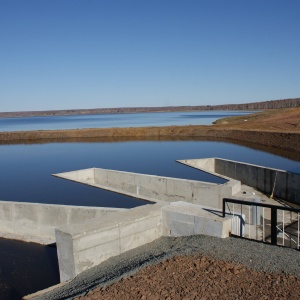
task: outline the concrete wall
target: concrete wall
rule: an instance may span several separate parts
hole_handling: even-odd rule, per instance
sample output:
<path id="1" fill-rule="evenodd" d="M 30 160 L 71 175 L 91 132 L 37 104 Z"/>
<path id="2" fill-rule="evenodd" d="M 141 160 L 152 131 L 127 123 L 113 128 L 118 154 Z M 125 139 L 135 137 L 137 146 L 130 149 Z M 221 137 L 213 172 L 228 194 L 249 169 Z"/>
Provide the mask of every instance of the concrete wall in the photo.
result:
<path id="1" fill-rule="evenodd" d="M 271 195 L 275 183 L 274 197 L 278 197 L 284 199 L 293 203 L 300 204 L 300 174 L 292 173 L 287 171 L 249 164 L 228 160 L 221 159 L 215 158 L 215 172 L 241 181 L 244 184 L 251 186 L 264 193 Z"/>
<path id="2" fill-rule="evenodd" d="M 144 197 L 150 199 L 166 201 L 171 202 L 180 200 L 195 203 L 199 203 L 213 207 L 218 207 L 220 198 L 222 194 L 222 185 L 218 185 L 210 183 L 165 177 L 156 176 L 132 173 L 109 170 L 101 169 L 95 169 L 95 183 L 107 187 L 112 188 L 120 192 L 139 197 Z"/>
<path id="3" fill-rule="evenodd" d="M 217 184 L 198 181 L 181 179 L 134 173 L 124 172 L 112 170 L 93 168 L 94 176 L 87 179 L 87 170 L 83 170 L 82 179 L 81 176 L 81 170 L 78 171 L 55 174 L 55 176 L 75 181 L 127 195 L 134 197 L 156 202 L 165 201 L 170 202 L 179 201 L 179 200 L 211 207 L 221 208 L 223 197 L 231 197 L 235 189 L 240 189 L 240 184 L 237 182 L 233 183 Z"/>
<path id="4" fill-rule="evenodd" d="M 162 236 L 184 236 L 198 234 L 202 234 L 214 236 L 222 238 L 228 237 L 231 231 L 232 221 L 231 223 L 232 216 L 228 215 L 223 219 L 221 210 L 216 210 L 211 208 L 179 201 L 175 203 L 167 204 L 160 204 L 148 205 L 109 215 L 100 219 L 94 219 L 70 226 L 66 226 L 56 229 L 56 239 L 59 263 L 61 281 L 66 281 L 72 279 L 82 272 L 110 258 L 142 245 L 150 242 Z M 233 218 L 238 219 L 238 224 L 243 224 L 237 215 Z"/>
<path id="5" fill-rule="evenodd" d="M 124 209 L 107 208 L 87 207 L 56 205 L 47 204 L 31 203 L 0 201 L 0 236 L 8 238 L 16 238 L 22 240 L 36 242 L 44 244 L 55 243 L 55 228 L 63 225 L 72 224 L 84 221 L 88 219 L 99 218 L 120 211 Z"/>
<path id="6" fill-rule="evenodd" d="M 80 273 L 108 259 L 109 258 L 150 242 L 162 236 L 161 215 L 161 204 L 154 204 L 135 208 L 100 218 L 91 220 L 70 226 L 62 227 L 56 230 L 56 239 L 59 263 L 61 281 L 65 281 L 73 278 Z"/>
<path id="7" fill-rule="evenodd" d="M 244 215 L 237 215 L 233 216 L 230 214 L 226 214 L 225 218 L 222 217 L 222 211 L 213 209 L 200 205 L 195 205 L 184 202 L 176 202 L 162 208 L 163 231 L 163 235 L 176 237 L 181 236 L 187 236 L 200 234 L 223 238 L 229 237 L 230 233 L 242 236 L 244 231 Z M 235 232 L 232 232 L 233 226 L 234 223 Z"/>
<path id="8" fill-rule="evenodd" d="M 66 172 L 58 174 L 52 174 L 53 176 L 63 178 L 69 180 L 78 182 L 85 183 L 89 184 L 94 182 L 94 172 L 95 168 L 91 168 L 87 169 L 83 169 L 79 171 L 74 171 Z"/>
<path id="9" fill-rule="evenodd" d="M 217 176 L 220 175 L 215 173 L 215 158 L 207 158 L 203 159 L 193 159 L 177 160 L 177 162 L 187 165 L 194 168 L 199 169 L 205 172 L 207 172 L 213 174 Z M 221 176 L 220 176 L 220 177 L 224 178 Z"/>
<path id="10" fill-rule="evenodd" d="M 300 174 L 290 172 L 251 164 L 217 158 L 206 158 L 204 159 L 200 159 L 180 160 L 179 162 L 223 178 L 230 180 L 227 184 L 229 187 L 234 181 L 239 181 L 244 184 L 252 187 L 268 195 L 272 195 L 273 188 L 275 182 L 274 196 L 291 202 L 300 205 Z M 237 185 L 233 185 L 233 194 L 238 193 Z"/>

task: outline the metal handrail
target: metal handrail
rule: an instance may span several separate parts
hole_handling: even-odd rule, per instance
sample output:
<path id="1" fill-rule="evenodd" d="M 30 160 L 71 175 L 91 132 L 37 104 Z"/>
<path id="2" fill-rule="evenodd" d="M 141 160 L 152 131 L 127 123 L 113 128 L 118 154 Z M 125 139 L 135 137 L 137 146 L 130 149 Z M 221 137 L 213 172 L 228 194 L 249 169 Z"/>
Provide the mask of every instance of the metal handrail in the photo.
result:
<path id="1" fill-rule="evenodd" d="M 283 206 L 269 204 L 254 202 L 250 201 L 242 200 L 227 198 L 223 198 L 223 217 L 225 217 L 225 203 L 227 202 L 253 206 L 257 206 L 276 209 L 284 210 L 293 212 L 300 213 L 300 209 Z"/>
<path id="2" fill-rule="evenodd" d="M 293 212 L 300 214 L 300 209 L 283 206 L 267 204 L 243 200 L 227 198 L 223 198 L 223 217 L 225 217 L 226 213 L 226 203 L 230 203 L 237 204 L 252 206 L 267 208 L 271 208 L 271 244 L 276 245 L 277 245 L 277 210 L 279 210 Z M 299 214 L 298 216 L 298 236 L 299 234 Z M 299 247 L 299 240 L 298 242 L 298 249 Z"/>

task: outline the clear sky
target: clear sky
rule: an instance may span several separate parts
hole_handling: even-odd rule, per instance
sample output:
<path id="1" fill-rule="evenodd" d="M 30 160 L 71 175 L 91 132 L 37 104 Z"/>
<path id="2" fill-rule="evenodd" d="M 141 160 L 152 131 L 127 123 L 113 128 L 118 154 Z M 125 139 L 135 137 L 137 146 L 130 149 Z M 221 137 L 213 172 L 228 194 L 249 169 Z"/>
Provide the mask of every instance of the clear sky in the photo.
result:
<path id="1" fill-rule="evenodd" d="M 294 0 L 83 0 L 0 0 L 0 111 L 9 111 L 144 106 L 195 105 L 208 105 L 251 102 L 300 97 L 300 0 Z"/>

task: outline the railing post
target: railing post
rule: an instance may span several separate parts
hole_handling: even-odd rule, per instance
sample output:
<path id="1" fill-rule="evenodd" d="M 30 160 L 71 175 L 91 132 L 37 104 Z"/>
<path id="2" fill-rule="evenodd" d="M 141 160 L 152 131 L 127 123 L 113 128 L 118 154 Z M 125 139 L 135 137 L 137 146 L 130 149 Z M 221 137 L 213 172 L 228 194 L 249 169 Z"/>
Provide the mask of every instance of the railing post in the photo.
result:
<path id="1" fill-rule="evenodd" d="M 271 244 L 273 245 L 277 245 L 277 208 L 273 208 L 272 206 L 271 211 Z"/>
<path id="2" fill-rule="evenodd" d="M 224 197 L 223 199 L 223 219 L 225 216 L 225 203 L 226 199 Z"/>

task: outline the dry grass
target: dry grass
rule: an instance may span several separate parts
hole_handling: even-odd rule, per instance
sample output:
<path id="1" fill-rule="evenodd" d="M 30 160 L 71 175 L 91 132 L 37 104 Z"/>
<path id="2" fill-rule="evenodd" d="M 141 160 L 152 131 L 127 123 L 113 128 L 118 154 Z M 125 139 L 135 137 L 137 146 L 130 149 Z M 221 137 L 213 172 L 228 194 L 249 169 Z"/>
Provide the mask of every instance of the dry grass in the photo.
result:
<path id="1" fill-rule="evenodd" d="M 300 132 L 300 107 L 296 107 L 298 108 L 280 109 L 270 110 L 248 115 L 224 118 L 216 121 L 216 127 L 240 129 L 251 130 L 269 130 L 281 132 Z"/>

